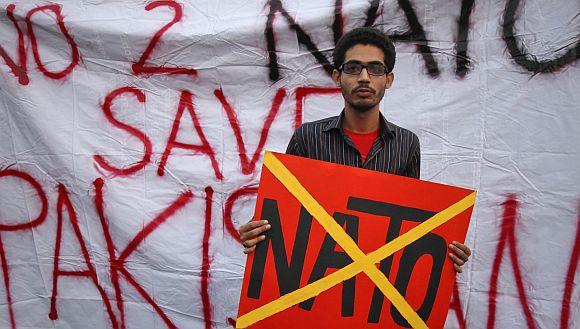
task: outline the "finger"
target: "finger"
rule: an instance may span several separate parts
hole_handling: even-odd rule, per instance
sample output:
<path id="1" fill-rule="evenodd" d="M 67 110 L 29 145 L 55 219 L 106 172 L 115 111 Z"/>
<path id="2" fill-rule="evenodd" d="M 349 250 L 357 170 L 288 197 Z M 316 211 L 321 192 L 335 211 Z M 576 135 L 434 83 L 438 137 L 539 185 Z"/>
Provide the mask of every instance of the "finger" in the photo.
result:
<path id="1" fill-rule="evenodd" d="M 253 246 L 248 248 L 244 248 L 244 252 L 245 254 L 249 254 L 253 252 L 254 252 L 254 251 L 256 247 L 255 245 Z"/>
<path id="2" fill-rule="evenodd" d="M 460 266 L 464 265 L 465 262 L 454 254 L 453 253 L 449 253 L 448 255 L 452 260 L 455 264 Z"/>
<path id="3" fill-rule="evenodd" d="M 266 224 L 257 227 L 251 230 L 245 232 L 240 236 L 242 241 L 249 240 L 247 239 L 252 239 L 271 228 L 271 224 Z"/>
<path id="4" fill-rule="evenodd" d="M 251 247 L 255 245 L 259 242 L 264 240 L 265 239 L 265 235 L 261 235 L 257 237 L 252 239 L 242 241 L 242 245 L 247 248 Z"/>
<path id="5" fill-rule="evenodd" d="M 464 252 L 467 256 L 467 257 L 471 256 L 471 252 L 470 248 L 466 245 L 456 241 L 453 241 L 452 244 Z"/>
<path id="6" fill-rule="evenodd" d="M 248 248 L 254 246 L 257 242 L 257 238 L 253 238 L 255 239 L 251 239 L 242 241 L 242 245 L 246 248 Z"/>
<path id="7" fill-rule="evenodd" d="M 451 249 L 455 255 L 464 261 L 467 261 L 469 257 L 469 255 L 455 245 L 454 244 L 450 244 L 449 247 L 449 249 Z"/>
<path id="8" fill-rule="evenodd" d="M 241 226 L 239 230 L 241 234 L 266 224 L 269 222 L 267 220 L 263 220 L 255 221 L 253 220 Z"/>
<path id="9" fill-rule="evenodd" d="M 261 226 L 254 229 L 245 233 L 241 236 L 241 240 L 243 241 L 255 238 L 259 236 L 261 234 L 269 229 L 270 229 L 271 225 L 270 224 L 266 224 L 266 225 Z"/>
<path id="10" fill-rule="evenodd" d="M 462 269 L 459 265 L 455 264 L 454 263 L 454 268 L 457 273 L 462 273 Z"/>

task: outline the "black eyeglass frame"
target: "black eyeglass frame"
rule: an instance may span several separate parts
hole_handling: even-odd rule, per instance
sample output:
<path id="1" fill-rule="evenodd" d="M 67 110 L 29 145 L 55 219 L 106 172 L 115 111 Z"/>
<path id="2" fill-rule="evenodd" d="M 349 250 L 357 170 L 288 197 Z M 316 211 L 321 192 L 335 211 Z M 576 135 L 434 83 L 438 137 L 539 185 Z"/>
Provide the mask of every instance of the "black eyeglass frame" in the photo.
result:
<path id="1" fill-rule="evenodd" d="M 356 61 L 351 61 L 344 63 L 340 66 L 338 70 L 346 74 L 353 75 L 359 75 L 362 71 L 362 69 L 366 69 L 368 74 L 374 76 L 381 76 L 390 73 L 388 69 L 384 64 L 380 62 L 376 62 L 364 63 Z M 359 73 L 352 73 L 344 72 L 344 66 L 350 63 L 354 64 L 358 64 L 361 66 L 359 71 L 357 72 Z M 368 69 L 370 65 L 379 65 L 384 68 L 383 69 L 383 73 L 381 74 L 372 74 Z"/>

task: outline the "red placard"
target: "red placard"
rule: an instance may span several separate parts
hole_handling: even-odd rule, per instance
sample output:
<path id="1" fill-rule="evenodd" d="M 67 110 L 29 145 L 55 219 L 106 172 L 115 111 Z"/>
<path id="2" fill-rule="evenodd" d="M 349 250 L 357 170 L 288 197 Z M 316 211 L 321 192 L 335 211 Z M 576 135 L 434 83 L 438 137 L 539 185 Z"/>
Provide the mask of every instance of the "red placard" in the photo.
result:
<path id="1" fill-rule="evenodd" d="M 248 256 L 239 306 L 237 326 L 256 328 L 374 328 L 378 326 L 389 328 L 421 327 L 440 328 L 444 325 L 451 296 L 455 272 L 451 261 L 447 256 L 450 241 L 464 241 L 475 198 L 475 192 L 471 190 L 293 156 L 267 152 L 264 159 L 254 219 L 268 220 L 272 227 L 253 253 Z M 397 299 L 395 289 L 403 300 Z"/>

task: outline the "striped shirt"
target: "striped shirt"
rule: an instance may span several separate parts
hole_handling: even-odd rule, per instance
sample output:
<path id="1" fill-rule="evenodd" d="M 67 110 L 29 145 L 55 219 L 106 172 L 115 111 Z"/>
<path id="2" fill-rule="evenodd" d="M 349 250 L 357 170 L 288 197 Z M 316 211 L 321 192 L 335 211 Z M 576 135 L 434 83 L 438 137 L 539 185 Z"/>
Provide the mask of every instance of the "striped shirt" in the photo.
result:
<path id="1" fill-rule="evenodd" d="M 360 153 L 350 138 L 343 132 L 341 123 L 344 117 L 344 110 L 341 115 L 303 124 L 294 133 L 287 147 L 286 153 L 293 155 L 372 170 L 414 178 L 419 178 L 420 172 L 420 147 L 418 137 L 412 132 L 387 121 L 380 112 L 380 131 L 370 150 L 364 163 Z"/>

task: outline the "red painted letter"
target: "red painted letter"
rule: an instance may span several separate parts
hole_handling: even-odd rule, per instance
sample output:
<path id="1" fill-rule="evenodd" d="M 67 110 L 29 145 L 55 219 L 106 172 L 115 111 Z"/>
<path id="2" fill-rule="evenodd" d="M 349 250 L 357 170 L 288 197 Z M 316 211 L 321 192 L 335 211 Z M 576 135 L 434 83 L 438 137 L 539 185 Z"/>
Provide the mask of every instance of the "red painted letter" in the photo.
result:
<path id="1" fill-rule="evenodd" d="M 205 208 L 205 217 L 203 241 L 202 256 L 201 281 L 201 294 L 205 325 L 205 329 L 212 329 L 212 322 L 211 303 L 209 297 L 209 272 L 210 268 L 209 245 L 209 241 L 211 234 L 211 224 L 213 196 L 213 189 L 209 186 L 205 188 L 206 199 Z"/>
<path id="2" fill-rule="evenodd" d="M 169 328 L 177 328 L 159 306 L 141 285 L 137 282 L 129 271 L 125 267 L 125 261 L 149 235 L 153 233 L 158 227 L 164 223 L 180 209 L 189 203 L 194 198 L 190 190 L 183 193 L 171 204 L 163 211 L 152 220 L 140 231 L 135 236 L 120 253 L 118 257 L 116 250 L 119 250 L 114 243 L 111 236 L 109 228 L 109 222 L 104 213 L 105 203 L 104 205 L 103 191 L 104 183 L 103 179 L 99 178 L 94 181 L 95 191 L 95 204 L 103 230 L 109 255 L 111 281 L 114 287 L 117 303 L 121 318 L 121 328 L 125 328 L 125 322 L 124 309 L 120 283 L 119 274 L 122 274 L 129 284 L 133 286 L 142 297 L 149 303 L 162 319 Z"/>
<path id="3" fill-rule="evenodd" d="M 465 318 L 462 311 L 461 301 L 459 297 L 459 293 L 457 284 L 457 280 L 454 283 L 452 299 L 449 308 L 451 310 L 453 310 L 456 316 L 459 326 L 460 329 L 466 329 L 466 323 Z"/>
<path id="4" fill-rule="evenodd" d="M 0 223 L 0 232 L 5 231 L 14 231 L 27 229 L 35 227 L 41 224 L 46 218 L 48 210 L 48 203 L 46 195 L 39 183 L 32 177 L 26 173 L 20 171 L 9 169 L 4 170 L 0 170 L 0 178 L 12 176 L 24 180 L 33 187 L 40 200 L 41 208 L 39 215 L 35 219 L 25 223 L 17 224 L 4 224 Z M 0 259 L 2 263 L 3 276 L 6 290 L 6 296 L 12 329 L 16 327 L 14 315 L 12 307 L 12 298 L 10 290 L 9 275 L 9 269 L 3 244 L 0 233 Z"/>
<path id="5" fill-rule="evenodd" d="M 150 56 L 152 52 L 162 35 L 173 25 L 181 20 L 182 16 L 182 9 L 181 5 L 173 1 L 155 1 L 148 4 L 145 8 L 148 11 L 161 6 L 166 6 L 172 8 L 175 13 L 173 20 L 165 25 L 154 35 L 138 62 L 132 65 L 132 69 L 135 75 L 144 74 L 184 74 L 194 76 L 198 75 L 194 69 L 190 69 L 177 67 L 171 67 L 171 68 L 160 66 L 159 67 L 153 66 L 145 66 L 145 63 Z"/>
<path id="6" fill-rule="evenodd" d="M 236 201 L 240 198 L 244 196 L 257 195 L 258 190 L 258 186 L 247 186 L 239 189 L 234 192 L 230 195 L 226 201 L 224 211 L 223 218 L 224 222 L 224 226 L 231 236 L 236 240 L 241 243 L 241 238 L 238 231 L 233 225 L 232 214 L 233 207 Z M 250 220 L 249 218 L 246 220 Z"/>
<path id="7" fill-rule="evenodd" d="M 103 168 L 111 172 L 115 175 L 122 176 L 130 175 L 138 171 L 143 168 L 149 163 L 152 151 L 152 146 L 151 142 L 145 133 L 131 126 L 118 121 L 113 115 L 111 108 L 114 99 L 123 94 L 130 93 L 134 95 L 140 103 L 145 103 L 145 94 L 141 91 L 133 87 L 123 87 L 113 91 L 106 96 L 103 106 L 103 111 L 107 119 L 115 126 L 125 131 L 139 139 L 144 145 L 144 154 L 142 160 L 135 164 L 125 168 L 118 168 L 111 165 L 100 155 L 94 155 L 94 160 Z"/>
<path id="8" fill-rule="evenodd" d="M 568 329 L 569 325 L 570 311 L 570 300 L 572 296 L 572 292 L 574 285 L 574 278 L 577 271 L 578 267 L 580 248 L 580 206 L 579 208 L 578 221 L 576 233 L 575 241 L 566 277 L 564 293 L 562 303 L 562 307 L 560 329 Z"/>
<path id="9" fill-rule="evenodd" d="M 181 148 L 191 150 L 195 152 L 206 154 L 210 159 L 216 178 L 220 180 L 224 178 L 221 172 L 214 152 L 207 140 L 197 117 L 192 100 L 193 95 L 187 91 L 182 91 L 178 108 L 173 124 L 171 132 L 158 168 L 158 175 L 163 177 L 166 164 L 173 148 Z M 195 129 L 201 141 L 202 145 L 195 145 L 178 142 L 176 140 L 179 129 L 182 116 L 186 108 L 191 116 Z"/>
<path id="10" fill-rule="evenodd" d="M 489 301 L 489 311 L 487 325 L 488 329 L 494 328 L 495 322 L 496 301 L 499 272 L 507 240 L 511 260 L 517 286 L 521 306 L 523 308 L 528 327 L 535 329 L 536 327 L 528 301 L 521 274 L 516 247 L 517 243 L 515 233 L 515 225 L 517 214 L 518 202 L 515 195 L 509 195 L 507 199 L 503 204 L 504 210 L 501 231 L 492 270 L 490 282 Z"/>
<path id="11" fill-rule="evenodd" d="M 0 44 L 0 55 L 4 60 L 11 70 L 13 75 L 17 77 L 20 84 L 25 85 L 29 84 L 29 79 L 27 74 L 26 59 L 26 51 L 24 45 L 24 39 L 22 31 L 19 26 L 14 16 L 15 4 L 9 4 L 6 9 L 6 14 L 12 22 L 16 29 L 18 34 L 18 64 L 14 63 L 16 62 L 10 58 L 2 46 Z"/>
<path id="12" fill-rule="evenodd" d="M 47 5 L 35 8 L 29 11 L 26 17 L 26 21 L 28 32 L 32 45 L 32 49 L 35 61 L 40 71 L 46 76 L 53 79 L 60 79 L 68 75 L 79 62 L 80 56 L 78 49 L 75 42 L 68 32 L 64 24 L 63 17 L 61 13 L 61 7 L 58 5 Z M 67 41 L 71 49 L 71 62 L 65 69 L 59 72 L 51 72 L 46 69 L 39 56 L 38 47 L 31 20 L 31 16 L 40 11 L 51 11 L 55 14 L 59 28 Z"/>
<path id="13" fill-rule="evenodd" d="M 215 96 L 217 97 L 222 104 L 226 113 L 230 124 L 233 130 L 236 140 L 240 159 L 242 167 L 242 173 L 246 175 L 250 174 L 254 172 L 256 163 L 260 156 L 268 135 L 269 130 L 276 115 L 286 94 L 285 89 L 279 89 L 276 94 L 269 112 L 262 128 L 259 143 L 251 159 L 248 158 L 238 119 L 234 110 L 228 102 L 222 90 L 220 89 L 214 91 Z"/>
<path id="14" fill-rule="evenodd" d="M 73 206 L 68 196 L 67 190 L 63 184 L 59 184 L 58 189 L 59 194 L 57 204 L 57 228 L 55 246 L 53 273 L 53 282 L 49 317 L 52 321 L 58 319 L 58 313 L 56 305 L 56 299 L 58 292 L 58 281 L 60 276 L 86 277 L 91 280 L 100 294 L 103 300 L 113 328 L 118 328 L 117 320 L 115 316 L 108 296 L 101 285 L 99 284 L 97 274 L 89 256 L 88 250 L 79 227 L 77 216 Z M 63 213 L 66 209 L 69 219 L 80 247 L 87 269 L 83 271 L 67 271 L 59 269 L 60 259 L 60 249 L 62 237 L 63 217 Z"/>
<path id="15" fill-rule="evenodd" d="M 294 129 L 296 129 L 302 124 L 303 118 L 303 104 L 304 100 L 308 95 L 317 94 L 321 94 L 323 95 L 328 94 L 332 94 L 341 93 L 340 88 L 311 87 L 298 87 L 295 92 L 296 94 L 296 108 L 294 124 Z"/>

